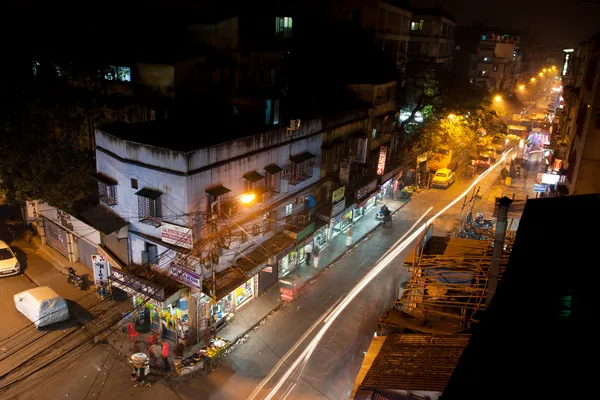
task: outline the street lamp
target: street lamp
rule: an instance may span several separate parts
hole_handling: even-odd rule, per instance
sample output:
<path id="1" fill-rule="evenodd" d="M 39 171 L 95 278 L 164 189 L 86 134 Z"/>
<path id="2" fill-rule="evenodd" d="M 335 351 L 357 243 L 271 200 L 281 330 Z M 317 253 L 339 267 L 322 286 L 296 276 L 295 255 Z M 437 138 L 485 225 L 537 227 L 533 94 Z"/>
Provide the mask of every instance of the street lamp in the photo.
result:
<path id="1" fill-rule="evenodd" d="M 534 77 L 533 77 L 529 80 L 533 83 L 536 82 L 536 78 Z"/>
<path id="2" fill-rule="evenodd" d="M 496 102 L 500 102 L 502 99 L 503 98 L 499 95 L 497 95 L 494 97 L 494 101 Z"/>
<path id="3" fill-rule="evenodd" d="M 537 75 L 539 75 L 539 77 L 543 77 L 544 76 L 543 72 L 541 72 Z"/>
<path id="4" fill-rule="evenodd" d="M 520 91 L 524 91 L 525 87 L 525 85 L 521 84 L 520 86 L 519 84 L 519 89 Z"/>
<path id="5" fill-rule="evenodd" d="M 240 200 L 242 204 L 248 205 L 252 203 L 255 200 L 256 196 L 254 193 L 246 193 L 241 196 Z"/>
<path id="6" fill-rule="evenodd" d="M 452 120 L 453 119 L 457 116 L 456 115 L 451 113 L 451 114 L 448 115 L 448 118 Z"/>
<path id="7" fill-rule="evenodd" d="M 546 71 L 547 73 L 547 68 L 544 68 L 542 71 L 545 73 Z"/>

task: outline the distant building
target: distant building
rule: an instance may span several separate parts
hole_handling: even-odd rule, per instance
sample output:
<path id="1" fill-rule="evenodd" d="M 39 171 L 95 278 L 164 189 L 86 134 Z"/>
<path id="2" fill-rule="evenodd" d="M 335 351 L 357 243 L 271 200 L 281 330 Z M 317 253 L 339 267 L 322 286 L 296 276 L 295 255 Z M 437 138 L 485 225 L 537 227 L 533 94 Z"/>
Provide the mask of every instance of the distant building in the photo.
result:
<path id="1" fill-rule="evenodd" d="M 412 8 L 413 14 L 410 26 L 410 41 L 408 47 L 408 59 L 421 60 L 442 64 L 447 70 L 451 70 L 453 55 L 456 30 L 457 25 L 454 16 L 449 13 L 438 6 L 431 8 Z"/>
<path id="2" fill-rule="evenodd" d="M 471 56 L 471 62 L 469 68 L 469 79 L 471 83 L 476 86 L 485 88 L 492 93 L 499 92 L 512 92 L 518 84 L 520 77 L 521 58 L 520 47 L 520 40 L 519 36 L 502 35 L 494 33 L 481 34 L 477 49 L 477 53 Z"/>
<path id="3" fill-rule="evenodd" d="M 567 171 L 566 182 L 569 193 L 585 194 L 590 193 L 600 193 L 600 70 L 599 66 L 600 56 L 600 35 L 596 35 L 588 41 L 581 43 L 575 51 L 566 53 L 569 57 L 566 71 L 563 78 L 564 94 L 564 109 L 560 116 L 559 139 L 555 159 L 559 159 Z"/>

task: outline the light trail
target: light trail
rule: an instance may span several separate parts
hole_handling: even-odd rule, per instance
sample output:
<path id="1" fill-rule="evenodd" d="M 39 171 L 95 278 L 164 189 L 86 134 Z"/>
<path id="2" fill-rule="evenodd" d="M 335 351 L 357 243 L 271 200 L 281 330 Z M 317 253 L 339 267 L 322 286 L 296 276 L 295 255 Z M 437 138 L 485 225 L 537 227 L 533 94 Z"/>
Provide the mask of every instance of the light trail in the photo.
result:
<path id="1" fill-rule="evenodd" d="M 335 307 L 331 308 L 323 314 L 277 364 L 269 374 L 255 389 L 247 399 L 254 400 L 267 383 L 313 330 L 322 322 L 325 322 L 308 345 L 279 379 L 276 384 L 264 398 L 266 400 L 271 400 L 278 392 L 298 366 L 302 363 L 302 369 L 299 373 L 303 372 L 305 366 L 319 343 L 331 325 L 357 295 L 395 258 L 426 230 L 428 226 L 454 205 L 471 192 L 472 188 L 502 163 L 513 149 L 505 153 L 497 163 L 491 166 L 483 173 L 462 193 L 432 217 L 423 225 L 407 237 L 408 233 L 432 210 L 431 206 L 398 241 L 377 261 L 375 265 Z M 283 395 L 287 398 L 296 385 L 294 382 L 294 386 Z"/>

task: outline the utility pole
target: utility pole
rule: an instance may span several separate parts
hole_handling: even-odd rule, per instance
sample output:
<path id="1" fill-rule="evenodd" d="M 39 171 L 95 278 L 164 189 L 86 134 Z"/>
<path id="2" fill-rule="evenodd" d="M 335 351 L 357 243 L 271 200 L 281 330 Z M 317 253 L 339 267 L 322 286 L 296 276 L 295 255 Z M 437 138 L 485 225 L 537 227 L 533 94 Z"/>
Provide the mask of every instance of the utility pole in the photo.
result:
<path id="1" fill-rule="evenodd" d="M 514 201 L 505 196 L 501 198 L 496 198 L 497 219 L 492 256 L 491 266 L 489 275 L 486 299 L 486 307 L 489 306 L 494 295 L 498 284 L 500 266 L 504 245 L 504 241 L 507 225 L 507 218 L 509 207 Z"/>

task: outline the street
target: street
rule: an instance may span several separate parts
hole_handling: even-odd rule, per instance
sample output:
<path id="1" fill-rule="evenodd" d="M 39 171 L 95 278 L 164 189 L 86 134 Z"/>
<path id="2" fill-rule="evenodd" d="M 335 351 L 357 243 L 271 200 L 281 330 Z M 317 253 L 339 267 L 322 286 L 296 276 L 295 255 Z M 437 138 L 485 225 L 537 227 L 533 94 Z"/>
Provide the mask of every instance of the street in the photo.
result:
<path id="1" fill-rule="evenodd" d="M 431 215 L 443 208 L 467 188 L 475 177 L 460 175 L 454 184 L 447 189 L 432 189 L 421 192 L 393 217 L 393 226 L 379 228 L 318 278 L 307 285 L 296 299 L 283 307 L 250 333 L 248 339 L 232 353 L 233 369 L 224 368 L 204 376 L 194 376 L 190 381 L 180 382 L 160 377 L 151 377 L 152 388 L 133 387 L 129 378 L 131 371 L 124 358 L 131 350 L 122 333 L 112 335 L 108 346 L 95 346 L 46 384 L 41 381 L 27 391 L 29 399 L 62 398 L 66 396 L 78 399 L 94 398 L 109 399 L 146 395 L 164 399 L 208 398 L 213 399 L 246 399 L 279 362 L 282 366 L 264 386 L 256 398 L 263 398 L 299 353 L 303 351 L 316 332 L 309 329 L 328 309 L 334 305 L 371 269 L 380 256 L 388 250 L 429 207 L 433 207 Z M 314 398 L 344 399 L 348 397 L 365 352 L 375 331 L 379 315 L 392 304 L 400 284 L 409 277 L 402 263 L 409 249 L 407 249 L 365 287 L 333 323 L 299 374 L 293 374 L 285 383 L 277 395 L 289 399 Z M 52 286 L 60 294 L 86 308 L 93 304 L 89 297 L 66 284 L 66 278 L 25 244 L 17 243 L 28 260 L 25 275 L 1 279 L 0 292 L 8 308 L 9 324 L 3 324 L 2 335 L 6 337 L 25 326 L 29 336 L 36 332 L 12 305 L 12 294 L 35 285 L 32 281 Z M 499 167 L 478 183 L 481 197 L 484 203 L 499 191 L 509 195 L 516 191 L 519 198 L 525 189 L 533 196 L 532 184 L 506 188 L 500 183 Z M 454 231 L 462 200 L 435 221 L 434 234 L 443 236 Z M 42 342 L 47 343 L 70 331 L 65 329 L 52 332 Z M 11 344 L 20 342 L 12 337 Z"/>

